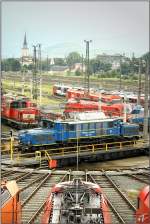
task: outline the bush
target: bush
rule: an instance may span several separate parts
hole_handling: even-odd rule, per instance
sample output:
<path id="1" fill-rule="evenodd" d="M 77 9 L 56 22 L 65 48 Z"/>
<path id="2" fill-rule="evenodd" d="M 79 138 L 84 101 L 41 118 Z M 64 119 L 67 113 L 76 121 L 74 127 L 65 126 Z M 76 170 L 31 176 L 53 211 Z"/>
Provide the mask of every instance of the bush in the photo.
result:
<path id="1" fill-rule="evenodd" d="M 81 76 L 82 74 L 83 73 L 79 70 L 76 70 L 75 73 L 76 76 Z"/>
<path id="2" fill-rule="evenodd" d="M 138 79 L 137 75 L 133 75 L 129 77 L 131 78 L 129 79 L 134 80 L 138 80 Z"/>

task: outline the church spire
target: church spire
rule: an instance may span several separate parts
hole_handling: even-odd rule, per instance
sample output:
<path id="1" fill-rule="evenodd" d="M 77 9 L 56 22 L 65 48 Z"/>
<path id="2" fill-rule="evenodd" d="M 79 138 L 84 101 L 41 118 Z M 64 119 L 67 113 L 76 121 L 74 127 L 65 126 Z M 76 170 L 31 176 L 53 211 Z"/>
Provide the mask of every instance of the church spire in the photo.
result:
<path id="1" fill-rule="evenodd" d="M 23 48 L 27 48 L 27 43 L 26 36 L 26 32 L 25 32 L 23 45 Z"/>

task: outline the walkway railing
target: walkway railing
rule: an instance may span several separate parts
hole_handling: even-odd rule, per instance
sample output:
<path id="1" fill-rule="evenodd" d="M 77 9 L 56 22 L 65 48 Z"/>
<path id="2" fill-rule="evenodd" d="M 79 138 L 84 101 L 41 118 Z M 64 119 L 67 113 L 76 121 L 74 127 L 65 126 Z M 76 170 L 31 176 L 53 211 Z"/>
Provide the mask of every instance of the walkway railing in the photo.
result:
<path id="1" fill-rule="evenodd" d="M 64 156 L 78 153 L 80 155 L 84 153 L 91 153 L 93 154 L 103 150 L 107 152 L 113 149 L 117 149 L 122 150 L 126 148 L 142 148 L 147 144 L 143 141 L 145 140 L 137 140 L 135 141 L 131 141 L 117 142 L 105 143 L 101 144 L 83 145 L 71 147 L 58 148 L 54 148 L 45 150 L 38 150 L 34 152 L 28 153 L 15 152 L 13 151 L 12 153 L 12 149 L 7 150 L 7 154 L 10 154 L 10 159 L 13 160 L 18 161 L 18 163 L 24 160 L 29 160 L 34 158 L 36 160 L 34 161 L 39 161 L 39 165 L 41 166 L 42 161 L 45 160 L 51 161 L 52 160 L 54 156 L 60 156 L 63 158 Z"/>

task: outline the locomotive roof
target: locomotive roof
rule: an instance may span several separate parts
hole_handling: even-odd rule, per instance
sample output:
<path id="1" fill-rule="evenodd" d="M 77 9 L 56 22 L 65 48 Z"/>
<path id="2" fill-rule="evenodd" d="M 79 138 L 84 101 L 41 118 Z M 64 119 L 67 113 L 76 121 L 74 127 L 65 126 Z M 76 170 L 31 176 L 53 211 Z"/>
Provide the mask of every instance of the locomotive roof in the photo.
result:
<path id="1" fill-rule="evenodd" d="M 64 123 L 71 124 L 77 124 L 92 123 L 107 122 L 111 122 L 116 120 L 120 120 L 123 118 L 118 117 L 116 118 L 107 118 L 101 119 L 87 120 L 75 120 L 71 119 L 73 120 L 70 119 L 62 121 L 63 120 L 54 121 L 57 123 L 62 123 L 66 124 Z"/>

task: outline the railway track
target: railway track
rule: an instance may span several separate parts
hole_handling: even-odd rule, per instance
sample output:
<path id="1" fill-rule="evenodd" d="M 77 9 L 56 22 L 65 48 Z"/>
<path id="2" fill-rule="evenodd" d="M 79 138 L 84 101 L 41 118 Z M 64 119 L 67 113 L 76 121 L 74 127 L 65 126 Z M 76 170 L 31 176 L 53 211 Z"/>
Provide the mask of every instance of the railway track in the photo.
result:
<path id="1" fill-rule="evenodd" d="M 20 196 L 22 207 L 22 224 L 39 224 L 44 210 L 46 199 L 49 194 L 52 187 L 57 183 L 64 181 L 68 181 L 73 180 L 73 178 L 77 177 L 84 181 L 91 181 L 98 184 L 102 189 L 107 198 L 110 209 L 113 224 L 122 224 L 120 223 L 132 224 L 134 223 L 134 219 L 136 207 L 136 198 L 130 198 L 127 189 L 127 185 L 134 190 L 139 190 L 146 185 L 145 181 L 147 181 L 149 169 L 144 168 L 139 170 L 140 169 L 129 169 L 125 171 L 124 170 L 104 171 L 105 170 L 97 171 L 70 171 L 72 170 L 64 171 L 51 170 L 29 169 L 17 169 L 2 167 L 2 178 L 8 179 L 10 180 L 15 179 L 20 189 Z M 135 177 L 140 178 L 140 180 L 135 178 Z"/>
<path id="2" fill-rule="evenodd" d="M 113 224 L 119 224 L 123 223 L 126 224 L 130 224 L 134 223 L 135 217 L 135 213 L 137 205 L 137 197 L 133 199 L 130 198 L 126 190 L 126 187 L 131 185 L 128 185 L 127 178 L 129 179 L 129 176 L 132 177 L 132 174 L 128 174 L 121 176 L 117 176 L 111 175 L 113 176 L 107 175 L 104 171 L 101 176 L 94 176 L 90 175 L 90 179 L 94 182 L 101 186 L 102 189 L 105 194 L 108 201 L 109 206 Z M 143 188 L 145 182 L 139 184 L 139 180 L 138 179 L 138 184 L 134 182 L 134 187 L 139 188 L 139 189 Z M 130 184 L 135 180 L 133 177 L 132 182 L 130 178 Z M 120 185 L 122 184 L 124 183 L 124 186 Z"/>

